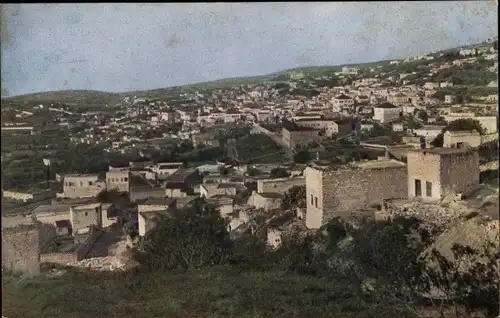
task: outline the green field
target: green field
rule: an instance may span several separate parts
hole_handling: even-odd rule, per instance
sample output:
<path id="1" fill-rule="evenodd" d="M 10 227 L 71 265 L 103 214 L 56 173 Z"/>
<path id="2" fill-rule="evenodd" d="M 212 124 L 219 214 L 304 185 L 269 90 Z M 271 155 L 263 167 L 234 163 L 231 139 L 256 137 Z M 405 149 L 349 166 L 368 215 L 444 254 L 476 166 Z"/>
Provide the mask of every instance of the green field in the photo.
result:
<path id="1" fill-rule="evenodd" d="M 2 299 L 3 315 L 7 317 L 75 317 L 120 317 L 148 318 L 153 317 L 347 317 L 387 317 L 391 314 L 404 317 L 398 313 L 387 311 L 373 304 L 365 306 L 365 301 L 356 296 L 356 287 L 346 281 L 310 277 L 279 271 L 262 273 L 252 272 L 239 273 L 229 267 L 217 267 L 194 271 L 137 274 L 115 273 L 77 272 L 73 270 L 57 278 L 40 277 L 31 281 L 27 280 L 20 283 L 10 277 L 3 277 L 3 292 Z"/>

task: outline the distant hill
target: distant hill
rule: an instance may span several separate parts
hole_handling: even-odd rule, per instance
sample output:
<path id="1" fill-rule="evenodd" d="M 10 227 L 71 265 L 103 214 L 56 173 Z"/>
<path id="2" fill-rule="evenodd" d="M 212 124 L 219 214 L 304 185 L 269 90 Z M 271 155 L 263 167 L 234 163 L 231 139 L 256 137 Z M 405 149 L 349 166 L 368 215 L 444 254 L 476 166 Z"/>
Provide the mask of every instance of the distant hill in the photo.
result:
<path id="1" fill-rule="evenodd" d="M 103 105 L 118 101 L 120 97 L 120 94 L 99 91 L 87 90 L 65 90 L 63 91 L 54 91 L 35 93 L 10 97 L 2 97 L 2 102 L 12 100 L 10 101 L 23 102 L 32 102 L 49 103 L 58 102 L 72 104 L 70 103 L 78 104 Z"/>
<path id="2" fill-rule="evenodd" d="M 2 96 L 2 101 L 7 100 L 25 102 L 38 102 L 42 103 L 55 102 L 70 103 L 88 105 L 109 105 L 114 104 L 126 96 L 137 96 L 163 99 L 178 98 L 180 92 L 199 91 L 214 89 L 219 89 L 237 85 L 259 84 L 265 82 L 275 82 L 287 80 L 292 73 L 301 72 L 308 76 L 321 76 L 330 74 L 340 71 L 343 66 L 356 67 L 363 69 L 372 67 L 389 65 L 390 60 L 362 63 L 358 63 L 330 66 L 312 66 L 295 68 L 260 76 L 256 76 L 229 78 L 206 82 L 158 89 L 117 93 L 88 90 L 72 90 L 45 92 L 37 93 L 8 97 Z M 482 42 L 483 43 L 464 46 L 463 47 L 471 47 L 483 45 L 486 43 Z M 445 49 L 434 53 L 446 52 L 454 49 Z"/>

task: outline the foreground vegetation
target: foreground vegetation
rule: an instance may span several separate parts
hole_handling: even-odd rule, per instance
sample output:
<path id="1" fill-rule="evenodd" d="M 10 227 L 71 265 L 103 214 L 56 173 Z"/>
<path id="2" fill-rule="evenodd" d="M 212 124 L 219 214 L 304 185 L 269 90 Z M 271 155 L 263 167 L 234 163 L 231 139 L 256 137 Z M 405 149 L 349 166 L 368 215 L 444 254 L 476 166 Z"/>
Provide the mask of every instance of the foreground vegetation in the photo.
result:
<path id="1" fill-rule="evenodd" d="M 64 275 L 52 278 L 42 276 L 32 280 L 20 280 L 4 274 L 3 314 L 8 317 L 213 317 L 430 317 L 467 317 L 473 312 L 480 312 L 491 318 L 498 315 L 498 275 L 495 264 L 499 255 L 480 248 L 454 246 L 452 259 L 447 259 L 433 248 L 427 258 L 422 258 L 422 252 L 428 250 L 438 233 L 431 230 L 423 230 L 418 220 L 398 218 L 391 221 L 375 222 L 360 221 L 359 226 L 355 228 L 338 220 L 333 220 L 319 232 L 306 234 L 293 231 L 283 237 L 281 247 L 272 250 L 261 235 L 266 227 L 275 227 L 277 222 L 263 223 L 260 217 L 256 218 L 254 230 L 231 239 L 227 229 L 227 220 L 221 218 L 215 208 L 198 200 L 195 205 L 184 209 L 171 217 L 160 220 L 158 226 L 147 234 L 131 253 L 140 264 L 136 269 L 126 272 L 101 273 L 68 269 Z M 290 195 L 286 205 L 292 206 L 303 205 L 302 191 L 296 189 Z M 467 267 L 463 267 L 465 260 L 470 260 Z"/>

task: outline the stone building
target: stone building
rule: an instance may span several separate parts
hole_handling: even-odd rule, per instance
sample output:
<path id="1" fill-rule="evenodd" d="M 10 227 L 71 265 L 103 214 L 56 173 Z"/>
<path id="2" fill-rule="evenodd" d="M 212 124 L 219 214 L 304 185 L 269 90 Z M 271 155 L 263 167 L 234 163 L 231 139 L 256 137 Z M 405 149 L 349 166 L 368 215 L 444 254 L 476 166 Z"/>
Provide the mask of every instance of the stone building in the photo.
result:
<path id="1" fill-rule="evenodd" d="M 430 149 L 413 149 L 409 151 L 407 155 L 408 175 L 408 197 L 411 198 L 419 197 L 426 201 L 437 201 L 441 199 L 446 195 L 450 193 L 460 194 L 468 191 L 476 186 L 480 184 L 479 157 L 478 152 L 470 149 L 462 148 L 432 148 Z"/>
<path id="2" fill-rule="evenodd" d="M 177 207 L 177 200 L 172 198 L 164 198 L 162 199 L 148 199 L 138 205 L 138 227 L 140 236 L 144 236 L 152 229 L 156 226 L 157 222 L 161 220 L 163 217 L 167 217 L 171 215 L 176 211 Z"/>
<path id="3" fill-rule="evenodd" d="M 356 127 L 356 122 L 350 118 L 346 119 L 339 119 L 321 118 L 319 119 L 301 119 L 294 122 L 299 128 L 308 128 L 316 130 L 320 130 L 324 131 L 327 137 L 331 137 L 334 135 L 340 136 L 344 136 L 350 134 Z"/>
<path id="4" fill-rule="evenodd" d="M 32 223 L 20 224 L 13 227 L 4 227 L 3 222 L 2 223 L 2 268 L 11 271 L 23 274 L 29 276 L 35 276 L 40 274 L 40 258 L 39 229 L 37 225 Z"/>
<path id="5" fill-rule="evenodd" d="M 269 179 L 257 180 L 257 193 L 278 193 L 282 194 L 287 191 L 294 186 L 301 186 L 305 185 L 305 181 L 304 177 L 298 177 L 294 178 L 287 178 Z"/>
<path id="6" fill-rule="evenodd" d="M 399 119 L 401 110 L 400 107 L 398 107 L 392 104 L 388 103 L 384 103 L 382 104 L 374 107 L 373 110 L 374 111 L 373 116 L 373 120 L 379 121 L 381 123 L 387 123 L 395 121 Z"/>
<path id="7" fill-rule="evenodd" d="M 63 185 L 63 197 L 70 198 L 75 198 L 94 197 L 100 192 L 106 188 L 105 182 L 99 180 L 99 176 L 96 174 L 73 174 L 71 175 L 65 175 Z"/>
<path id="8" fill-rule="evenodd" d="M 443 138 L 443 147 L 454 148 L 461 148 L 462 146 L 466 146 L 475 148 L 481 145 L 481 135 L 477 131 L 473 130 L 474 131 L 445 131 Z"/>
<path id="9" fill-rule="evenodd" d="M 130 171 L 121 171 L 113 170 L 115 171 L 110 171 L 106 172 L 106 188 L 108 191 L 111 190 L 116 190 L 122 192 L 129 192 L 130 190 Z"/>
<path id="10" fill-rule="evenodd" d="M 102 228 L 102 204 L 98 203 L 84 205 L 74 206 L 70 207 L 70 221 L 72 225 L 73 232 L 76 233 L 86 232 L 92 225 L 98 228 Z"/>
<path id="11" fill-rule="evenodd" d="M 326 138 L 326 131 L 324 134 L 320 129 L 316 129 L 309 127 L 300 127 L 294 122 L 287 121 L 283 121 L 282 136 L 283 142 L 291 149 L 295 149 L 306 146 L 310 144 L 315 142 L 319 142 L 325 138 Z"/>
<path id="12" fill-rule="evenodd" d="M 350 165 L 340 167 L 336 170 L 332 168 L 309 167 L 305 170 L 307 203 L 306 224 L 308 228 L 315 229 L 319 228 L 333 217 L 342 217 L 347 218 L 357 215 L 364 208 L 373 204 L 382 204 L 384 199 L 403 198 L 407 197 L 407 173 L 405 164 L 396 160 L 380 159 L 380 160 L 360 162 Z"/>

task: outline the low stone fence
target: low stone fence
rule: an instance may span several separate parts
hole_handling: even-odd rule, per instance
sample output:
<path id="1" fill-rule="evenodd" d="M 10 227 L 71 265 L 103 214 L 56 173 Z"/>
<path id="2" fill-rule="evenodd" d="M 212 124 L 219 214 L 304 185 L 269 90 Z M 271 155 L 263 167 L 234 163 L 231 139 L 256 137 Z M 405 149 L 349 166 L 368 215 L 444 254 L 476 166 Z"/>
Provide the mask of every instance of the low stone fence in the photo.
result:
<path id="1" fill-rule="evenodd" d="M 65 265 L 69 263 L 73 263 L 80 260 L 85 259 L 87 255 L 98 238 L 104 233 L 102 229 L 91 230 L 86 240 L 81 243 L 75 250 L 74 252 L 60 253 L 46 253 L 40 254 L 40 263 L 52 263 Z"/>
<path id="2" fill-rule="evenodd" d="M 77 261 L 79 261 L 85 258 L 98 238 L 104 233 L 102 229 L 97 229 L 90 234 L 88 238 L 85 242 L 78 246 L 78 247 L 75 251 L 75 253 Z"/>
<path id="3" fill-rule="evenodd" d="M 72 252 L 68 252 L 70 253 L 46 253 L 40 254 L 40 262 L 43 263 L 52 263 L 65 265 L 77 261 L 76 253 Z"/>

